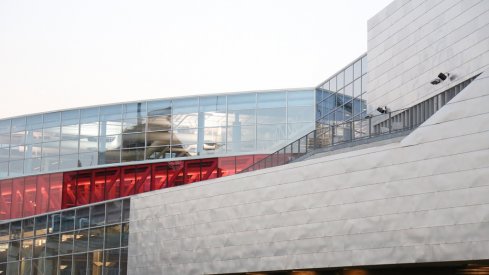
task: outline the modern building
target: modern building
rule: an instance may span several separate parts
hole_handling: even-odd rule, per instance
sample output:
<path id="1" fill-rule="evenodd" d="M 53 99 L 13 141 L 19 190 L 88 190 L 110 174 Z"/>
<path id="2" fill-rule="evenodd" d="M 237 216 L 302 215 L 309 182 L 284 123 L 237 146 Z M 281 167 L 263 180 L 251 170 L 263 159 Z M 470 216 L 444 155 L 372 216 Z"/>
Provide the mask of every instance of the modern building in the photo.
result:
<path id="1" fill-rule="evenodd" d="M 336 274 L 352 275 L 401 274 L 489 274 L 489 97 L 489 0 L 422 1 L 396 0 L 368 21 L 368 52 L 314 88 L 238 93 L 123 103 L 2 119 L 0 123 L 0 274 L 288 274 L 301 275 Z"/>

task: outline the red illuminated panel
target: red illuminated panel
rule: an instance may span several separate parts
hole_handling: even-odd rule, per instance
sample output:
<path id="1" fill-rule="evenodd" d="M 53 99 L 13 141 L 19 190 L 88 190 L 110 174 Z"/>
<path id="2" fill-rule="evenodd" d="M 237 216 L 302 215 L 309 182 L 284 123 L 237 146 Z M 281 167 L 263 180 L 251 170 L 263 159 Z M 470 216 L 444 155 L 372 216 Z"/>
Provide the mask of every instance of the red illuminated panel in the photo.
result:
<path id="1" fill-rule="evenodd" d="M 11 214 L 11 218 L 18 218 L 22 217 L 23 200 L 24 192 L 24 183 L 25 179 L 23 178 L 17 178 L 12 180 L 12 197 Z"/>
<path id="2" fill-rule="evenodd" d="M 232 156 L 233 157 L 223 157 L 218 159 L 218 164 L 219 170 L 218 177 L 233 175 L 236 173 L 236 157 Z"/>
<path id="3" fill-rule="evenodd" d="M 135 167 L 136 185 L 136 192 L 137 194 L 146 192 L 151 191 L 151 167 L 148 163 L 148 165 L 142 165 Z"/>
<path id="4" fill-rule="evenodd" d="M 245 156 L 237 156 L 236 159 L 236 173 L 238 173 L 244 169 L 250 166 L 255 162 L 254 157 L 253 155 L 249 155 Z"/>
<path id="5" fill-rule="evenodd" d="M 106 169 L 106 176 L 105 195 L 105 199 L 108 200 L 118 198 L 120 197 L 120 185 L 121 169 L 117 167 L 115 168 L 110 168 Z"/>
<path id="6" fill-rule="evenodd" d="M 131 195 L 135 194 L 135 175 L 136 169 L 133 165 L 128 167 L 123 167 L 122 170 L 122 177 L 120 189 L 120 197 L 130 196 Z"/>
<path id="7" fill-rule="evenodd" d="M 182 161 L 170 161 L 172 162 L 168 162 L 168 186 L 166 187 L 171 187 L 183 184 L 184 174 L 184 162 Z"/>
<path id="8" fill-rule="evenodd" d="M 93 184 L 91 188 L 91 197 L 90 201 L 91 203 L 104 201 L 105 197 L 106 174 L 106 169 L 100 169 L 98 170 L 93 171 Z"/>
<path id="9" fill-rule="evenodd" d="M 36 202 L 36 214 L 40 214 L 48 212 L 49 208 L 49 199 L 50 179 L 50 175 L 42 175 L 37 177 L 37 181 Z"/>
<path id="10" fill-rule="evenodd" d="M 4 220 L 5 219 L 10 219 L 10 214 L 12 199 L 11 197 L 12 193 L 12 180 L 2 180 L 4 181 L 0 181 L 0 219 Z"/>
<path id="11" fill-rule="evenodd" d="M 202 159 L 201 162 L 201 180 L 206 180 L 216 178 L 218 177 L 218 159 L 216 158 L 212 158 L 210 159 Z"/>
<path id="12" fill-rule="evenodd" d="M 166 163 L 158 163 L 152 165 L 152 185 L 151 190 L 158 190 L 164 188 L 166 188 L 168 183 L 168 164 Z"/>
<path id="13" fill-rule="evenodd" d="M 62 203 L 62 209 L 71 207 L 76 206 L 77 197 L 76 190 L 77 172 L 67 172 L 69 173 L 64 173 L 63 178 L 63 182 Z"/>
<path id="14" fill-rule="evenodd" d="M 199 160 L 187 160 L 189 161 L 185 161 L 185 165 L 184 184 L 186 184 L 196 182 L 201 180 L 201 161 Z"/>
<path id="15" fill-rule="evenodd" d="M 36 175 L 31 177 L 29 177 L 25 178 L 24 202 L 23 209 L 23 217 L 30 216 L 35 215 L 36 203 L 37 180 L 37 179 Z"/>
<path id="16" fill-rule="evenodd" d="M 91 175 L 93 174 L 89 171 L 84 171 L 82 172 L 78 172 L 77 176 L 76 193 L 76 204 L 77 206 L 84 205 L 88 204 L 90 201 L 91 179 Z"/>
<path id="17" fill-rule="evenodd" d="M 61 208 L 63 184 L 63 173 L 59 173 L 55 174 L 51 174 L 50 176 L 50 180 L 49 201 L 49 209 L 47 210 L 51 211 L 60 210 Z"/>

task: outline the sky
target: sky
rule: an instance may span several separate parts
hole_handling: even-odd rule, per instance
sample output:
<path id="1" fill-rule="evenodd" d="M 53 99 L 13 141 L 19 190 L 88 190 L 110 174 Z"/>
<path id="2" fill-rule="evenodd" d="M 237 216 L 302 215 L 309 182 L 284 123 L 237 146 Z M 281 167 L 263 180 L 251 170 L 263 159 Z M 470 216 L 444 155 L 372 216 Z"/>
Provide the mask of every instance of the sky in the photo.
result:
<path id="1" fill-rule="evenodd" d="M 391 0 L 183 0 L 176 1 L 160 0 L 83 0 L 1 0 L 0 5 L 0 118 L 93 105 L 179 96 L 315 86 L 367 51 L 367 20 L 389 4 Z"/>

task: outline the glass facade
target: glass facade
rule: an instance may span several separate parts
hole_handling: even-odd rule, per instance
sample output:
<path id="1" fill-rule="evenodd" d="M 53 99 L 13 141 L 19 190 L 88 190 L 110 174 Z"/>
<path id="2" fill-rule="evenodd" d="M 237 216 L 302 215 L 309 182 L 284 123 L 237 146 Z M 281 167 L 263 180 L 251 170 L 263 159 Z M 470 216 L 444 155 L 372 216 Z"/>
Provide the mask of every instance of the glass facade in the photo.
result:
<path id="1" fill-rule="evenodd" d="M 47 174 L 0 180 L 0 220 L 15 219 L 85 205 L 151 191 L 236 174 L 260 160 L 267 155 L 241 155 L 215 158 L 176 160 L 164 162 L 155 162 L 117 167 L 111 167 Z"/>
<path id="2" fill-rule="evenodd" d="M 106 202 L 106 203 L 77 208 L 65 211 L 53 212 L 47 215 L 41 215 L 29 218 L 0 224 L 0 274 L 16 275 L 21 274 L 45 275 L 84 274 L 127 274 L 127 266 L 130 200 L 126 199 Z"/>
<path id="3" fill-rule="evenodd" d="M 314 112 L 315 98 L 313 88 L 302 90 L 285 90 L 269 92 L 255 92 L 161 100 L 155 100 L 78 109 L 0 120 L 0 178 L 72 170 L 77 168 L 146 160 L 179 158 L 201 156 L 221 156 L 260 152 L 268 153 L 292 141 L 299 136 L 314 129 L 315 116 Z"/>
<path id="4" fill-rule="evenodd" d="M 367 113 L 367 106 L 365 98 L 367 79 L 367 56 L 363 55 L 348 66 L 319 85 L 316 89 L 316 120 L 319 127 L 337 124 L 347 121 L 358 121 L 364 118 Z"/>

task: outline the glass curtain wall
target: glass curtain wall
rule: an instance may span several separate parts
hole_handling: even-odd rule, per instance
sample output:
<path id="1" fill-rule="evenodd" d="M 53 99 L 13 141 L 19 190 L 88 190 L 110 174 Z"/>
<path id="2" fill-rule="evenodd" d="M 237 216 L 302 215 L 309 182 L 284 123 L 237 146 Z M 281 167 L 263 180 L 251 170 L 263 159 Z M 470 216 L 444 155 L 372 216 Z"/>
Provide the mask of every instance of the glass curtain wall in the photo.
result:
<path id="1" fill-rule="evenodd" d="M 241 153 L 270 152 L 304 134 L 314 129 L 315 114 L 314 116 L 315 99 L 313 89 L 256 92 L 147 101 L 87 108 L 49 113 L 9 119 L 0 120 L 0 178 L 68 170 L 80 167 L 91 167 L 100 165 L 147 160 L 213 155 L 235 155 Z"/>
<path id="2" fill-rule="evenodd" d="M 127 263 L 129 227 L 129 221 L 130 199 L 124 199 L 68 210 L 0 224 L 0 274 L 43 274 L 47 275 L 90 274 L 127 274 Z"/>
<path id="3" fill-rule="evenodd" d="M 367 92 L 367 56 L 364 55 L 353 62 L 348 66 L 321 84 L 316 89 L 316 102 L 317 100 L 316 115 L 317 127 L 324 127 L 341 123 L 346 121 L 361 120 L 367 114 L 367 109 L 365 93 Z"/>

